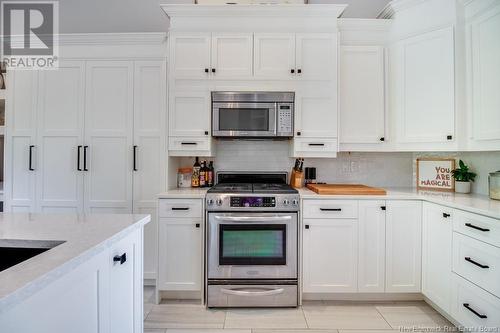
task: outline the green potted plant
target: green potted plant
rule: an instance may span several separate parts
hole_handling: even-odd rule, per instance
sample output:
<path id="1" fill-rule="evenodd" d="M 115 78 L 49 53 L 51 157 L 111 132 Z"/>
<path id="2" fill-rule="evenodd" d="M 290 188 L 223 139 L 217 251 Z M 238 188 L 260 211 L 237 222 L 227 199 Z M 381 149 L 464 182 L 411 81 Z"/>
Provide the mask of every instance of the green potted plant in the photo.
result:
<path id="1" fill-rule="evenodd" d="M 469 171 L 469 167 L 461 160 L 459 160 L 459 167 L 452 171 L 452 175 L 455 180 L 455 192 L 460 193 L 470 193 L 471 189 L 471 182 L 473 182 L 476 176 L 476 173 Z"/>

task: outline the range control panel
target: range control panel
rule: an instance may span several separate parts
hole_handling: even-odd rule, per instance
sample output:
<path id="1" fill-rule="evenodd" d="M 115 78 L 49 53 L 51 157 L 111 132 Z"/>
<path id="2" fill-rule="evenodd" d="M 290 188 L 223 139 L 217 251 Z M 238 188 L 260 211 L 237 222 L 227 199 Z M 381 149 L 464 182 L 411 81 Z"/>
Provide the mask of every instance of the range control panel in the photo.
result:
<path id="1" fill-rule="evenodd" d="M 276 205 L 276 201 L 275 197 L 259 197 L 253 196 L 249 197 L 237 196 L 231 196 L 230 199 L 230 207 L 275 207 Z"/>

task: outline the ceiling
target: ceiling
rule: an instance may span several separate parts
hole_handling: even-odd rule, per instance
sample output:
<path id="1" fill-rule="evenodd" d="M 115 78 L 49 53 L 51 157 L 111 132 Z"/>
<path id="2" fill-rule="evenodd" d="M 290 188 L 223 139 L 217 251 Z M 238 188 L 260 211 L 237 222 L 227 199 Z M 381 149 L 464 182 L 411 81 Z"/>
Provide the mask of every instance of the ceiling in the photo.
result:
<path id="1" fill-rule="evenodd" d="M 168 24 L 168 20 L 159 7 L 159 3 L 192 3 L 194 0 L 59 0 L 60 14 L 60 33 L 86 33 L 139 32 L 157 32 L 166 31 Z M 349 5 L 342 17 L 361 18 L 375 18 L 390 0 L 309 0 L 309 3 L 328 3 L 347 4 Z"/>

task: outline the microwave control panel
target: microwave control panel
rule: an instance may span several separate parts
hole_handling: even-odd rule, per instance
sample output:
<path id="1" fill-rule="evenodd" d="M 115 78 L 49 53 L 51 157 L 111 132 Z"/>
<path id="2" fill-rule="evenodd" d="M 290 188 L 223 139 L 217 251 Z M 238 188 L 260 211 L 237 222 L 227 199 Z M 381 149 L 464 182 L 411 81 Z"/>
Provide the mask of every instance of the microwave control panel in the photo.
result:
<path id="1" fill-rule="evenodd" d="M 277 117 L 277 132 L 278 136 L 293 136 L 293 103 L 278 103 L 277 108 L 278 108 Z"/>

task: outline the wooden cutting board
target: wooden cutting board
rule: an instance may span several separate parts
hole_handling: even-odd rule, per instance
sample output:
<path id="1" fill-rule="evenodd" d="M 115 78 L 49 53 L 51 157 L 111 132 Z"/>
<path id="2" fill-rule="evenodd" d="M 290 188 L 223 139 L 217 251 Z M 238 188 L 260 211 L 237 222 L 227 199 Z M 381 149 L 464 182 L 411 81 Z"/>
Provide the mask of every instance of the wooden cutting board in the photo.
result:
<path id="1" fill-rule="evenodd" d="M 330 195 L 386 195 L 386 190 L 380 188 L 370 187 L 365 185 L 357 184 L 308 184 L 306 187 L 319 194 Z"/>

